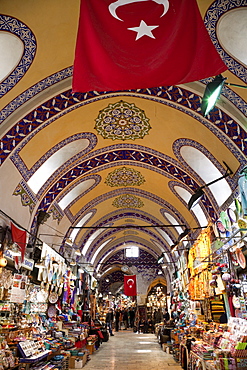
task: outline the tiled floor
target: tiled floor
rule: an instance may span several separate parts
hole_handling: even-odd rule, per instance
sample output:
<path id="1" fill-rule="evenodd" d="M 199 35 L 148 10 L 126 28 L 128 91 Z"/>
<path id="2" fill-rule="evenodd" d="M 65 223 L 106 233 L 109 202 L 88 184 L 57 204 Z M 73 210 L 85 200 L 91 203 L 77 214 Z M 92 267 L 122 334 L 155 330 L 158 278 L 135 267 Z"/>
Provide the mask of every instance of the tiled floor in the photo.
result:
<path id="1" fill-rule="evenodd" d="M 114 332 L 114 336 L 110 338 L 108 342 L 104 342 L 94 354 L 90 356 L 91 360 L 85 365 L 85 370 L 158 370 L 181 370 L 182 368 L 176 363 L 171 355 L 164 352 L 158 343 L 157 338 L 154 334 L 137 334 L 129 329 L 125 331 Z"/>

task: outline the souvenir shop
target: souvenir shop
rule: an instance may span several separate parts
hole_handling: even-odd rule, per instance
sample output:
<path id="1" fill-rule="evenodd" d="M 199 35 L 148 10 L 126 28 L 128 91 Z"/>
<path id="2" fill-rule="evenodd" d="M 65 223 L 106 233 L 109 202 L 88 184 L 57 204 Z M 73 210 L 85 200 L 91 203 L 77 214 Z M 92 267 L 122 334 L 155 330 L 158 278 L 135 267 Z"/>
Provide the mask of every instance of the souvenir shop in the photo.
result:
<path id="1" fill-rule="evenodd" d="M 97 282 L 89 272 L 76 266 L 67 264 L 63 257 L 44 243 L 40 249 L 40 260 L 35 263 L 33 259 L 25 258 L 21 261 L 22 257 L 16 245 L 6 238 L 3 244 L 7 242 L 8 248 L 2 244 L 2 253 L 0 261 L 0 370 L 7 369 L 30 370 L 44 370 L 55 369 L 60 370 L 82 368 L 93 354 L 106 339 L 106 330 L 96 321 Z"/>
<path id="2" fill-rule="evenodd" d="M 162 324 L 163 329 L 169 329 L 169 334 L 161 345 L 164 350 L 173 354 L 174 359 L 185 369 L 196 370 L 214 369 L 218 370 L 233 369 L 247 369 L 247 310 L 246 305 L 247 285 L 246 276 L 247 270 L 246 266 L 247 244 L 247 221 L 244 216 L 240 201 L 236 198 L 234 202 L 226 211 L 221 213 L 219 218 L 215 223 L 202 230 L 196 239 L 187 250 L 182 251 L 177 267 L 176 278 L 173 282 L 170 311 L 171 315 L 171 322 L 167 324 Z"/>

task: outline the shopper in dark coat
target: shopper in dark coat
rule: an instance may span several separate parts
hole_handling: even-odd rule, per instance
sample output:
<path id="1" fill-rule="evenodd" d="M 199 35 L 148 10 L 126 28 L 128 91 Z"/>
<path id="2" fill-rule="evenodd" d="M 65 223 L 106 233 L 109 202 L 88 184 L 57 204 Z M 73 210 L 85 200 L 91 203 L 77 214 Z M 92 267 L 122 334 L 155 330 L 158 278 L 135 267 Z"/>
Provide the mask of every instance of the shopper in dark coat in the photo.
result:
<path id="1" fill-rule="evenodd" d="M 110 335 L 110 336 L 114 336 L 114 334 L 112 332 L 112 325 L 114 317 L 113 314 L 113 310 L 111 309 L 109 309 L 108 313 L 106 315 L 106 325 L 109 331 Z"/>
<path id="2" fill-rule="evenodd" d="M 126 308 L 123 313 L 123 317 L 124 327 L 125 325 L 124 330 L 127 330 L 128 326 L 128 312 Z"/>
<path id="3" fill-rule="evenodd" d="M 133 308 L 130 308 L 129 314 L 130 322 L 130 327 L 133 328 L 134 324 L 135 316 L 135 312 Z"/>
<path id="4" fill-rule="evenodd" d="M 120 319 L 120 313 L 119 309 L 116 309 L 115 314 L 115 331 L 119 331 L 121 328 L 120 329 L 121 324 L 119 327 Z"/>
<path id="5" fill-rule="evenodd" d="M 163 322 L 163 315 L 160 308 L 159 308 L 156 314 L 155 321 L 155 323 L 159 323 Z"/>
<path id="6" fill-rule="evenodd" d="M 163 317 L 164 317 L 164 321 L 167 322 L 170 320 L 170 315 L 167 309 L 165 309 Z"/>

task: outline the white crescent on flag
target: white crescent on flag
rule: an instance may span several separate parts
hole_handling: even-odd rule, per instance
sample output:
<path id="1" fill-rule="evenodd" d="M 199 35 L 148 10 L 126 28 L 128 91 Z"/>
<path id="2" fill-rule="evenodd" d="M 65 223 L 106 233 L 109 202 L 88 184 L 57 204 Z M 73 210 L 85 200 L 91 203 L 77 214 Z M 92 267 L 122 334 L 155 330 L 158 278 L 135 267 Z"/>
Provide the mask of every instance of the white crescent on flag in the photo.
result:
<path id="1" fill-rule="evenodd" d="M 137 2 L 146 1 L 150 1 L 148 0 L 118 0 L 109 5 L 109 10 L 112 16 L 117 19 L 121 21 L 123 21 L 122 19 L 117 16 L 116 11 L 118 7 L 129 4 Z M 161 17 L 165 15 L 167 12 L 169 8 L 169 1 L 167 0 L 151 0 L 153 1 L 164 6 L 164 10 L 161 16 Z"/>
<path id="2" fill-rule="evenodd" d="M 127 282 L 127 284 L 131 289 L 134 284 L 134 280 L 132 279 L 128 279 Z"/>

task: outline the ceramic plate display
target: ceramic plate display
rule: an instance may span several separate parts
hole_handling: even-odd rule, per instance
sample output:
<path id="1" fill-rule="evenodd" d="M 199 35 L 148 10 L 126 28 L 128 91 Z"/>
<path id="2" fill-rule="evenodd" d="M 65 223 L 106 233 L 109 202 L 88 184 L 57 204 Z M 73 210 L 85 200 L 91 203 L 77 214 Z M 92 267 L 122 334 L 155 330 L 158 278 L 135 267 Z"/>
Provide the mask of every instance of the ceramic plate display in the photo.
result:
<path id="1" fill-rule="evenodd" d="M 241 218 L 241 219 L 238 220 L 238 225 L 240 229 L 247 229 L 247 220 Z M 245 233 L 247 232 L 242 230 L 240 231 L 243 231 Z"/>
<path id="2" fill-rule="evenodd" d="M 220 219 L 222 223 L 226 230 L 229 230 L 230 226 L 230 221 L 228 216 L 226 212 L 222 211 L 220 214 Z"/>
<path id="3" fill-rule="evenodd" d="M 228 208 L 227 213 L 229 218 L 232 223 L 233 223 L 237 222 L 237 218 L 236 214 L 234 210 L 230 208 Z"/>
<path id="4" fill-rule="evenodd" d="M 216 224 L 218 230 L 221 234 L 226 232 L 225 226 L 223 225 L 222 221 L 218 220 L 217 219 Z"/>
<path id="5" fill-rule="evenodd" d="M 56 292 L 52 292 L 51 294 L 50 292 L 49 298 L 49 302 L 53 304 L 55 304 L 57 302 L 58 298 L 58 294 Z"/>
<path id="6" fill-rule="evenodd" d="M 49 318 L 56 316 L 56 307 L 52 305 L 52 307 L 51 305 L 48 309 L 47 315 L 48 313 L 48 317 L 51 317 Z"/>
<path id="7" fill-rule="evenodd" d="M 238 216 L 240 216 L 242 212 L 242 208 L 241 204 L 238 199 L 235 199 L 235 205 Z"/>
<path id="8" fill-rule="evenodd" d="M 239 297 L 238 297 L 234 295 L 232 301 L 234 308 L 239 309 L 240 308 L 240 304 Z"/>
<path id="9" fill-rule="evenodd" d="M 240 248 L 237 248 L 235 252 L 237 260 L 239 264 L 242 269 L 245 269 L 246 265 L 246 259 L 243 253 Z"/>

